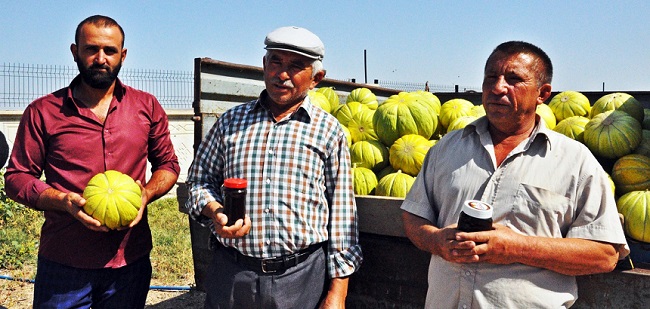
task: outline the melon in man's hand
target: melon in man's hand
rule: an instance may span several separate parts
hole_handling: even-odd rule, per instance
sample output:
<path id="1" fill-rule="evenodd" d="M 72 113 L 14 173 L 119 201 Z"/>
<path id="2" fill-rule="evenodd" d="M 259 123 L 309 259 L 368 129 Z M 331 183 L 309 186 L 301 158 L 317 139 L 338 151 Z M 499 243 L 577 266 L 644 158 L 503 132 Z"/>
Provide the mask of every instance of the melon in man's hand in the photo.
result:
<path id="1" fill-rule="evenodd" d="M 83 208 L 85 212 L 110 229 L 115 229 L 127 226 L 137 217 L 139 209 L 142 203 L 141 194 L 141 190 L 137 183 L 128 175 L 114 170 L 109 170 L 104 173 L 100 173 L 92 177 L 84 190 L 83 195 L 86 202 Z"/>

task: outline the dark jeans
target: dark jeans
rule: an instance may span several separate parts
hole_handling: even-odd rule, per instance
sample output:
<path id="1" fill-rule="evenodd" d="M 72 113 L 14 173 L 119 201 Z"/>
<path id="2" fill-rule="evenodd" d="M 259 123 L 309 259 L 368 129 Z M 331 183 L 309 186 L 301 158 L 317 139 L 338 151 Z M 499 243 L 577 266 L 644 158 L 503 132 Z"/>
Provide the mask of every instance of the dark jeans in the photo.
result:
<path id="1" fill-rule="evenodd" d="M 90 269 L 83 269 L 71 267 L 50 261 L 39 257 L 37 267 L 37 271 L 34 290 L 34 308 L 144 308 L 149 288 L 152 270 L 151 262 L 148 256 L 122 268 Z"/>
<path id="2" fill-rule="evenodd" d="M 225 253 L 223 249 L 217 249 L 206 280 L 206 295 L 205 308 L 240 308 L 244 309 L 255 308 L 273 309 L 274 308 L 283 309 L 298 308 L 303 309 L 316 308 L 323 294 L 326 278 L 326 260 L 324 250 L 320 248 L 309 256 L 305 261 L 281 273 L 272 275 L 259 273 L 250 270 L 236 262 L 231 255 Z"/>

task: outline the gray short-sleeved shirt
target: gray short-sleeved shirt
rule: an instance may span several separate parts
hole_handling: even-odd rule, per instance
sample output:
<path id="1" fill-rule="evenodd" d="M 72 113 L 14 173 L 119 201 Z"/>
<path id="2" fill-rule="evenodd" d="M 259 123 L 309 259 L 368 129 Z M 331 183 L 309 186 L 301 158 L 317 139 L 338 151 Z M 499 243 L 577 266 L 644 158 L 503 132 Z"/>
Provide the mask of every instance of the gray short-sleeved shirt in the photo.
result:
<path id="1" fill-rule="evenodd" d="M 483 117 L 461 130 L 453 131 L 444 136 L 427 154 L 421 171 L 402 205 L 403 210 L 424 218 L 441 228 L 457 222 L 462 202 L 473 198 L 493 205 L 493 222 L 505 225 L 517 232 L 527 235 L 562 238 L 581 238 L 619 244 L 620 258 L 626 256 L 629 252 L 617 212 L 614 195 L 605 171 L 584 145 L 549 129 L 540 121 L 530 138 L 523 142 L 512 151 L 499 167 L 497 167 L 492 141 L 487 128 L 487 118 Z M 518 264 L 507 265 L 450 263 L 437 256 L 432 256 L 429 269 L 429 287 L 427 295 L 427 308 L 492 308 L 496 307 L 523 308 L 559 308 L 572 305 L 578 295 L 575 278 L 544 269 Z"/>

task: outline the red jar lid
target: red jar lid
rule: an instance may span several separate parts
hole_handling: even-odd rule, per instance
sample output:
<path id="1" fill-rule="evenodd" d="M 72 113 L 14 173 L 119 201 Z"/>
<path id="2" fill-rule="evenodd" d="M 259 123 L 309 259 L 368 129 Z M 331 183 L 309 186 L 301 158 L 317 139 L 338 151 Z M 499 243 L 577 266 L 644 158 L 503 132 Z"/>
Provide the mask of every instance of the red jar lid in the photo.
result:
<path id="1" fill-rule="evenodd" d="M 246 179 L 238 178 L 228 178 L 224 180 L 224 187 L 236 189 L 245 189 L 247 186 L 247 181 Z"/>

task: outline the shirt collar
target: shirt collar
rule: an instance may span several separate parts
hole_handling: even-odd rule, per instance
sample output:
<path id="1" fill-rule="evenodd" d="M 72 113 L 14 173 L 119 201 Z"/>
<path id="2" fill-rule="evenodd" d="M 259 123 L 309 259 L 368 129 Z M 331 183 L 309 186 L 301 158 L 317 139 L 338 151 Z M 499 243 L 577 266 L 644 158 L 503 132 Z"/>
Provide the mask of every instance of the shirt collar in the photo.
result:
<path id="1" fill-rule="evenodd" d="M 117 102 L 121 102 L 125 95 L 128 88 L 123 84 L 119 78 L 117 78 L 114 89 L 113 94 L 117 101 Z M 73 94 L 72 89 L 81 83 L 81 76 L 77 75 L 70 83 L 67 90 L 66 97 L 66 101 L 74 105 Z"/>
<path id="2" fill-rule="evenodd" d="M 532 143 L 538 140 L 542 140 L 546 142 L 550 149 L 554 141 L 555 136 L 549 132 L 553 130 L 551 130 L 547 127 L 544 120 L 538 115 L 536 115 L 536 124 L 531 135 L 528 139 L 524 149 L 528 149 Z M 482 137 L 486 137 L 489 136 L 488 125 L 488 121 L 487 116 L 483 116 L 477 120 L 467 125 L 463 130 L 462 137 L 464 138 L 470 134 L 475 133 Z"/>
<path id="3" fill-rule="evenodd" d="M 295 112 L 288 119 L 301 120 L 305 122 L 309 122 L 313 116 L 314 105 L 310 101 L 308 94 Z M 265 102 L 268 96 L 267 90 L 263 90 L 260 95 L 258 99 L 251 105 L 246 109 L 248 113 L 252 112 L 257 111 L 261 108 L 271 117 L 272 117 L 271 113 L 267 106 L 265 106 Z"/>

